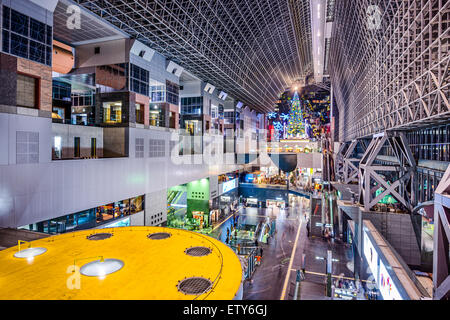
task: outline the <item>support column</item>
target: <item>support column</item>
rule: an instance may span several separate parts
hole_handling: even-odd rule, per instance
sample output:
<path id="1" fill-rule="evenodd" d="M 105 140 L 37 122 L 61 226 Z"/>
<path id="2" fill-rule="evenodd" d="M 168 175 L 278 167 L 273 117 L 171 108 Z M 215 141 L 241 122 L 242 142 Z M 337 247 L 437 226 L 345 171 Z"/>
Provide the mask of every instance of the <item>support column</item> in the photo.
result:
<path id="1" fill-rule="evenodd" d="M 434 224 L 434 237 L 433 260 L 433 299 L 439 300 L 444 299 L 448 299 L 450 295 L 449 254 L 450 227 L 449 223 L 450 217 L 450 166 L 449 166 L 440 183 L 436 189 L 434 204 L 435 213 L 434 214 L 435 219 Z"/>
<path id="2" fill-rule="evenodd" d="M 357 139 L 359 140 L 354 140 L 348 143 L 344 143 L 340 148 L 337 154 L 335 163 L 335 167 L 336 175 L 346 184 L 353 182 L 358 182 L 358 170 L 359 164 L 361 159 L 358 156 L 358 147 L 360 147 L 364 152 L 367 148 L 363 139 Z"/>
<path id="3" fill-rule="evenodd" d="M 377 203 L 387 195 L 391 195 L 393 197 L 411 211 L 416 203 L 414 193 L 414 177 L 416 169 L 416 163 L 403 132 L 386 132 L 380 134 L 374 135 L 372 140 L 362 158 L 359 167 L 359 197 L 360 203 L 364 205 L 364 209 L 367 211 L 371 210 Z M 390 156 L 383 155 L 381 150 L 389 150 Z M 378 189 L 382 189 L 381 194 L 375 195 Z M 389 165 L 384 164 L 389 162 Z"/>

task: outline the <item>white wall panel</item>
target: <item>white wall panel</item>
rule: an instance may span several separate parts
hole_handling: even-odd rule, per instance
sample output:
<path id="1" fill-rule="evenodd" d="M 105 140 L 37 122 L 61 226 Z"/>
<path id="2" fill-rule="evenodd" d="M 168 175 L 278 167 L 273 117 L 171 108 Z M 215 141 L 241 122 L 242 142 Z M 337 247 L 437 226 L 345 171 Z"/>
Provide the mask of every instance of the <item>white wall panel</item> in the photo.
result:
<path id="1" fill-rule="evenodd" d="M 8 115 L 6 114 L 0 114 L 0 151 L 1 149 L 0 156 L 0 165 L 7 165 L 9 161 L 9 150 L 8 146 L 9 142 L 9 128 Z"/>
<path id="2" fill-rule="evenodd" d="M 17 227 L 84 210 L 116 201 L 163 190 L 173 186 L 239 169 L 235 164 L 223 165 L 215 163 L 210 165 L 204 164 L 202 155 L 180 157 L 185 163 L 175 163 L 171 160 L 169 152 L 169 140 L 172 133 L 167 131 L 130 128 L 130 148 L 134 148 L 134 137 L 139 136 L 144 138 L 145 151 L 144 158 L 130 158 L 63 160 L 50 161 L 52 142 L 51 119 L 30 117 L 3 113 L 0 118 L 3 123 L 8 123 L 9 136 L 7 150 L 15 149 L 15 132 L 19 130 L 38 131 L 40 140 L 40 163 L 15 165 L 15 150 L 12 165 L 0 165 L 0 227 Z M 159 158 L 148 158 L 149 138 L 165 140 L 166 156 Z M 166 193 L 161 201 L 166 201 Z"/>

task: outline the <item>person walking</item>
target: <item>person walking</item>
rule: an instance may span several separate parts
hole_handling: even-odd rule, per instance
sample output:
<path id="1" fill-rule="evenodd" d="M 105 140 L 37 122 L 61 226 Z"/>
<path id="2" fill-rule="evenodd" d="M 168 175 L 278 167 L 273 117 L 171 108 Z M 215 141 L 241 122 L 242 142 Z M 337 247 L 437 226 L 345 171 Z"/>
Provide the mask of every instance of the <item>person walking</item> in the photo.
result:
<path id="1" fill-rule="evenodd" d="M 306 227 L 307 231 L 307 236 L 309 239 L 310 235 L 310 220 L 308 219 Z"/>

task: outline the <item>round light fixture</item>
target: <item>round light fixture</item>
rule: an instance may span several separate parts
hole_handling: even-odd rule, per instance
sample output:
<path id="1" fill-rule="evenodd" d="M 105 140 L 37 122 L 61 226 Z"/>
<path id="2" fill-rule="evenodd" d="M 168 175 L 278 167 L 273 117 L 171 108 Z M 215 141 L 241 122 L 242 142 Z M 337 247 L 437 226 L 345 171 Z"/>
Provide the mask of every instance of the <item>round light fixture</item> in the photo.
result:
<path id="1" fill-rule="evenodd" d="M 14 254 L 14 257 L 19 258 L 24 258 L 28 259 L 42 254 L 46 252 L 47 250 L 46 248 L 40 247 L 32 247 L 34 248 L 30 248 L 24 249 L 19 251 Z"/>
<path id="2" fill-rule="evenodd" d="M 80 273 L 86 276 L 94 277 L 98 277 L 102 278 L 109 274 L 113 273 L 119 270 L 124 266 L 124 262 L 120 260 L 116 259 L 105 259 L 103 260 L 96 260 L 88 263 L 82 266 L 80 270 Z"/>

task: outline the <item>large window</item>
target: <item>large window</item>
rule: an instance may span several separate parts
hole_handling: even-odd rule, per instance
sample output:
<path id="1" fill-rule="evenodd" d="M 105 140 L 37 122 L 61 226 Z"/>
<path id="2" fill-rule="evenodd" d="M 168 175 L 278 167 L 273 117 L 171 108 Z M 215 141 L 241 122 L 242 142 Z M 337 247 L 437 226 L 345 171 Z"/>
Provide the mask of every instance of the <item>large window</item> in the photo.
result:
<path id="1" fill-rule="evenodd" d="M 54 139 L 54 154 L 53 158 L 56 159 L 61 159 L 62 157 L 62 140 L 61 136 L 55 136 Z"/>
<path id="2" fill-rule="evenodd" d="M 172 104 L 177 105 L 179 104 L 179 87 L 177 84 L 166 80 L 167 98 L 167 102 Z"/>
<path id="3" fill-rule="evenodd" d="M 149 117 L 149 124 L 152 126 L 164 127 L 164 111 L 161 106 L 160 104 L 150 104 Z"/>
<path id="4" fill-rule="evenodd" d="M 148 71 L 133 64 L 130 64 L 130 90 L 137 93 L 147 96 L 149 96 L 149 71 Z"/>
<path id="5" fill-rule="evenodd" d="M 164 84 L 156 83 L 150 87 L 151 89 L 151 102 L 165 102 L 165 86 Z"/>
<path id="6" fill-rule="evenodd" d="M 224 122 L 227 124 L 233 124 L 235 119 L 234 115 L 234 111 L 225 111 L 224 114 Z"/>
<path id="7" fill-rule="evenodd" d="M 181 98 L 181 114 L 184 115 L 202 115 L 203 105 L 203 97 L 189 97 L 187 98 Z"/>
<path id="8" fill-rule="evenodd" d="M 218 106 L 214 105 L 211 105 L 210 114 L 212 119 L 214 119 L 218 118 Z"/>
<path id="9" fill-rule="evenodd" d="M 3 6 L 3 32 L 2 30 L 3 39 L 2 48 L 4 52 L 44 64 L 51 66 L 52 52 L 51 48 L 52 44 L 52 27 L 45 24 L 14 10 L 9 8 L 10 7 Z"/>
<path id="10" fill-rule="evenodd" d="M 83 92 L 80 92 L 72 93 L 71 98 L 72 102 L 72 106 L 76 107 L 77 106 L 91 106 L 95 105 L 94 96 L 94 91 L 87 91 Z"/>
<path id="11" fill-rule="evenodd" d="M 443 125 L 430 128 L 416 130 L 407 133 L 407 138 L 411 149 L 416 159 L 417 160 L 422 159 L 427 160 L 446 161 L 450 161 L 450 125 Z"/>
<path id="12" fill-rule="evenodd" d="M 52 98 L 56 100 L 71 101 L 71 86 L 69 83 L 53 80 L 52 85 Z"/>
<path id="13" fill-rule="evenodd" d="M 190 119 L 192 120 L 185 120 L 184 123 L 184 127 L 186 131 L 187 134 L 193 136 L 201 136 L 202 134 L 202 121 L 197 120 L 193 119 L 195 120 Z"/>
<path id="14" fill-rule="evenodd" d="M 122 121 L 122 102 L 120 101 L 118 102 L 107 102 L 103 103 L 103 122 L 106 123 L 121 123 Z"/>
<path id="15" fill-rule="evenodd" d="M 37 97 L 37 93 L 38 79 L 24 75 L 18 74 L 17 77 L 17 96 L 16 103 L 18 106 L 32 108 L 38 108 Z"/>
<path id="16" fill-rule="evenodd" d="M 167 102 L 175 105 L 179 105 L 179 85 L 176 84 L 167 80 L 165 84 L 152 80 L 151 84 L 150 91 L 151 102 Z"/>

